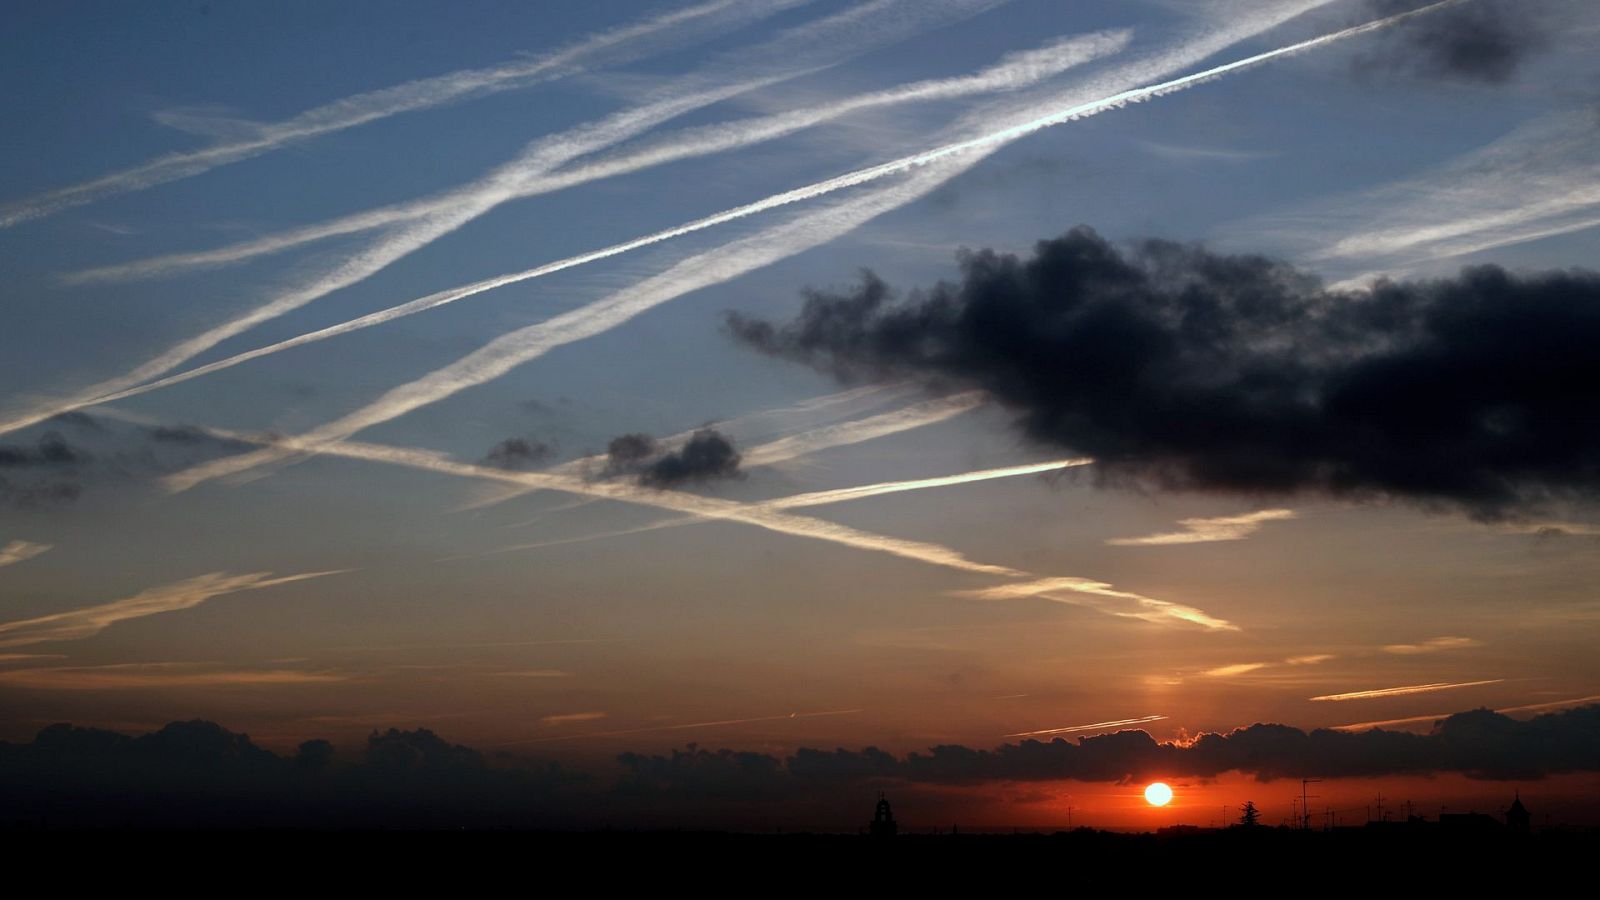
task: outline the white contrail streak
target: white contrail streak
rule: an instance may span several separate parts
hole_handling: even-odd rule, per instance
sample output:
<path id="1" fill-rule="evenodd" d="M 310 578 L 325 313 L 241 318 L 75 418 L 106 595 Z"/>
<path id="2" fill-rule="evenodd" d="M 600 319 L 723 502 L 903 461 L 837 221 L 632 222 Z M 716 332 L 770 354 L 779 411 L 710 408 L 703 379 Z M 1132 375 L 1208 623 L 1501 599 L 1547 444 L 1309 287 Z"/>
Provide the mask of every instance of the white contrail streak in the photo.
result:
<path id="1" fill-rule="evenodd" d="M 369 277 L 399 259 L 457 229 L 517 195 L 523 182 L 573 159 L 634 136 L 662 122 L 707 105 L 832 64 L 921 28 L 1000 3 L 1005 0 L 946 0 L 918 5 L 911 13 L 900 8 L 906 0 L 875 0 L 869 3 L 793 29 L 761 45 L 733 54 L 734 64 L 724 62 L 719 68 L 755 68 L 767 74 L 742 73 L 720 79 L 702 74 L 687 76 L 658 100 L 532 143 L 519 159 L 452 193 L 427 216 L 407 223 L 315 279 L 200 334 L 184 340 L 131 371 L 83 389 L 73 398 L 44 405 L 0 425 L 0 435 L 41 421 L 50 416 L 156 389 L 274 352 L 377 324 L 488 290 L 446 291 L 339 326 L 328 328 L 156 381 L 161 375 L 230 338 Z"/>
<path id="2" fill-rule="evenodd" d="M 22 540 L 14 540 L 0 548 L 0 567 L 21 563 L 53 549 L 53 545 Z"/>
<path id="3" fill-rule="evenodd" d="M 1069 726 L 1009 734 L 1005 737 L 1028 737 L 1109 729 L 1164 720 L 1169 717 L 1163 715 L 1146 716 L 1084 725 Z"/>
<path id="4" fill-rule="evenodd" d="M 848 488 L 813 492 L 751 503 L 751 508 L 777 510 L 834 504 L 896 493 L 1057 471 L 1066 468 L 1092 464 L 1086 457 L 973 471 L 949 476 L 871 484 Z M 690 516 L 663 520 L 640 526 L 578 537 L 515 545 L 471 556 L 479 557 L 625 536 L 707 521 L 699 517 Z"/>
<path id="5" fill-rule="evenodd" d="M 810 712 L 798 712 L 776 715 L 646 727 L 642 728 L 581 733 L 509 742 L 494 745 L 498 747 L 505 747 L 600 737 L 622 736 L 671 731 L 695 729 L 786 720 L 857 714 L 863 712 L 861 708 Z"/>
<path id="6" fill-rule="evenodd" d="M 1267 522 L 1296 518 L 1296 512 L 1288 509 L 1269 509 L 1236 516 L 1182 519 L 1178 523 L 1184 531 L 1156 534 L 1133 538 L 1107 539 L 1106 544 L 1121 546 L 1152 546 L 1241 540 L 1255 533 Z"/>
<path id="7" fill-rule="evenodd" d="M 1147 87 L 1127 90 L 979 137 L 791 191 L 629 242 L 456 290 L 450 300 L 618 254 L 752 214 L 899 173 L 912 176 L 896 188 L 870 194 L 776 228 L 754 239 L 746 238 L 689 259 L 640 284 L 579 309 L 502 336 L 451 365 L 391 391 L 368 406 L 305 435 L 308 444 L 342 438 L 501 375 L 555 347 L 609 330 L 645 311 L 689 291 L 732 278 L 841 235 L 873 217 L 922 196 L 1004 144 L 1041 129 L 1209 81 L 1236 70 L 1383 27 L 1461 0 L 1443 0 L 1422 9 L 1358 26 Z M 169 487 L 180 490 L 214 477 L 242 472 L 257 465 L 284 458 L 283 450 L 270 449 L 200 466 L 168 478 Z M 412 312 L 425 298 L 375 315 L 391 317 Z"/>
<path id="8" fill-rule="evenodd" d="M 1501 683 L 1505 679 L 1491 679 L 1456 683 L 1433 683 L 1317 696 L 1308 698 L 1312 701 L 1329 701 L 1336 702 L 1354 700 L 1375 699 L 1424 693 Z"/>
<path id="9" fill-rule="evenodd" d="M 714 32 L 733 29 L 809 0 L 716 0 L 597 34 L 566 48 L 534 59 L 483 69 L 459 71 L 352 96 L 308 110 L 290 119 L 256 126 L 256 133 L 247 138 L 194 151 L 167 154 L 142 165 L 40 195 L 0 209 L 0 228 L 9 227 L 117 194 L 146 189 L 276 150 L 287 144 L 346 129 L 402 113 L 421 110 L 495 92 L 525 87 L 578 72 L 584 58 L 686 27 Z"/>
<path id="10" fill-rule="evenodd" d="M 903 408 L 855 420 L 826 425 L 759 445 L 742 452 L 741 467 L 750 468 L 779 465 L 821 451 L 860 443 L 945 421 L 972 410 L 984 402 L 985 394 L 980 391 L 967 391 L 908 405 Z M 579 458 L 545 470 L 557 473 L 584 476 L 607 464 L 608 456 L 601 454 Z M 511 488 L 496 496 L 473 504 L 473 508 L 480 508 L 525 494 L 526 490 Z M 690 439 L 695 432 L 689 431 L 660 440 L 661 446 L 672 447 Z M 716 427 L 725 433 L 732 431 L 719 423 Z"/>
<path id="11" fill-rule="evenodd" d="M 1582 697 L 1494 709 L 1495 713 L 1503 714 L 1548 710 L 1600 702 L 1600 694 Z M 1332 730 L 1341 731 L 1363 731 L 1388 725 L 1411 724 L 1422 722 L 1435 722 L 1450 717 L 1450 713 L 1426 715 L 1333 726 Z"/>
<path id="12" fill-rule="evenodd" d="M 133 596 L 87 608 L 0 624 L 0 647 L 12 647 L 39 643 L 87 638 L 120 621 L 190 608 L 221 595 L 269 587 L 341 573 L 336 571 L 326 571 L 271 578 L 269 572 L 230 575 L 218 572 L 143 591 Z"/>
<path id="13" fill-rule="evenodd" d="M 808 108 L 682 130 L 653 141 L 647 145 L 552 174 L 531 170 L 507 200 L 527 198 L 684 159 L 724 152 L 783 137 L 850 114 L 881 107 L 1015 90 L 1125 48 L 1132 34 L 1126 30 L 1093 33 L 1057 40 L 1039 49 L 1009 54 L 995 65 L 971 75 L 928 80 L 844 98 Z M 436 198 L 393 205 L 212 250 L 167 255 L 87 270 L 66 277 L 69 283 L 121 280 L 164 275 L 175 271 L 224 265 L 335 236 L 369 230 L 431 215 L 460 201 L 453 192 Z"/>
<path id="14" fill-rule="evenodd" d="M 1116 589 L 1112 585 L 1094 580 L 1069 576 L 1040 578 L 985 589 L 955 592 L 957 595 L 990 600 L 1004 600 L 1034 597 L 1095 608 L 1117 616 L 1155 622 L 1174 620 L 1199 625 L 1211 630 L 1238 630 L 1237 626 L 1195 608 Z M 1119 605 L 1097 602 L 1096 597 L 1133 605 L 1133 610 L 1122 609 Z M 1073 594 L 1071 598 L 1060 596 L 1063 591 Z"/>
<path id="15" fill-rule="evenodd" d="M 396 465 L 446 475 L 495 481 L 662 509 L 696 519 L 714 519 L 742 523 L 777 533 L 822 541 L 975 574 L 1037 580 L 1037 576 L 1010 567 L 973 561 L 955 550 L 939 545 L 884 536 L 838 524 L 750 504 L 675 491 L 652 490 L 624 481 L 603 482 L 545 472 L 520 472 L 458 462 L 436 452 L 345 440 L 320 444 L 319 452 L 345 458 Z M 1005 596 L 1041 596 L 1057 602 L 1084 606 L 1107 614 L 1164 625 L 1197 624 L 1210 629 L 1237 630 L 1237 626 L 1194 609 L 1114 589 L 1109 584 L 1076 577 L 1048 578 L 1046 592 L 1025 590 Z M 291 452 L 305 450 L 299 439 L 254 435 L 230 430 L 201 427 L 203 432 L 223 439 L 290 448 Z M 1135 605 L 1133 612 L 1117 608 L 1106 599 L 1122 600 Z M 120 413 L 111 414 L 128 421 L 147 422 L 143 417 Z M 1061 591 L 1086 595 L 1080 600 L 1061 596 Z"/>

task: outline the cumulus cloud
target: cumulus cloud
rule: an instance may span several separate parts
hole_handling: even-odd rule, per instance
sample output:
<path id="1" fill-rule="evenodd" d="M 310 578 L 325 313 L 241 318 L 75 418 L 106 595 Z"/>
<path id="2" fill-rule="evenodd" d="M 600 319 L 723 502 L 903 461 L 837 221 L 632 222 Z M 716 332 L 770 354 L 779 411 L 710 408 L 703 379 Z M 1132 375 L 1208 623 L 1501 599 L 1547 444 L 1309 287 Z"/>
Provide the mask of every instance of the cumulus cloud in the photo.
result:
<path id="1" fill-rule="evenodd" d="M 753 347 L 853 379 L 912 377 L 980 386 L 1017 411 L 1028 437 L 1095 457 L 1101 482 L 1255 495 L 1315 493 L 1362 499 L 1390 497 L 1460 508 L 1485 519 L 1518 515 L 1557 499 L 1594 499 L 1600 492 L 1600 420 L 1585 413 L 1600 385 L 1600 275 L 1580 270 L 1513 274 L 1492 265 L 1465 269 L 1454 279 L 1379 283 L 1367 292 L 1328 292 L 1314 277 L 1280 261 L 1151 239 L 1119 249 L 1085 226 L 1038 244 L 1027 260 L 985 249 L 961 256 L 962 278 L 897 301 L 889 286 L 868 272 L 854 291 L 809 290 L 800 316 L 782 326 L 732 313 L 727 325 L 736 338 Z"/>
<path id="2" fill-rule="evenodd" d="M 741 455 L 732 440 L 714 428 L 706 427 L 695 431 L 676 448 L 671 449 L 647 434 L 635 433 L 620 435 L 609 442 L 604 473 L 606 477 L 633 476 L 642 486 L 661 489 L 677 488 L 691 483 L 731 478 L 740 476 Z"/>

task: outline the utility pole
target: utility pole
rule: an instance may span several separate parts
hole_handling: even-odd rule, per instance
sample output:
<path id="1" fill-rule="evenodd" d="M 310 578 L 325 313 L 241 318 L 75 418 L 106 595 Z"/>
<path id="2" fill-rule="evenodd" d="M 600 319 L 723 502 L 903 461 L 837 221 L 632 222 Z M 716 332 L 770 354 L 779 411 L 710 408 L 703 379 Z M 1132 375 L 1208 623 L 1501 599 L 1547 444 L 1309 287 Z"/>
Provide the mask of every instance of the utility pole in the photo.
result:
<path id="1" fill-rule="evenodd" d="M 1317 795 L 1307 795 L 1306 788 L 1309 783 L 1321 783 L 1322 779 L 1316 779 L 1302 778 L 1301 810 L 1302 812 L 1302 830 L 1309 830 L 1309 820 L 1310 818 L 1309 807 L 1306 802 L 1309 796 L 1313 798 Z"/>
<path id="2" fill-rule="evenodd" d="M 1379 822 L 1386 821 L 1383 803 L 1385 799 L 1380 791 L 1376 796 L 1374 801 L 1378 816 Z"/>

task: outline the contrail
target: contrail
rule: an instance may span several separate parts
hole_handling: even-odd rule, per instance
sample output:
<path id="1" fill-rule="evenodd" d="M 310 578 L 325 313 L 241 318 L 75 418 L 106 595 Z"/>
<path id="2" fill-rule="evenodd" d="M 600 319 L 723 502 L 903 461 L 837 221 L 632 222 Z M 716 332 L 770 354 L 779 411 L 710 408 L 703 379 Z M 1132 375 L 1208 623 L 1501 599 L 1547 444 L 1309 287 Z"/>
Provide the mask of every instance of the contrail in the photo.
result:
<path id="1" fill-rule="evenodd" d="M 1100 730 L 1164 720 L 1169 717 L 1162 715 L 1147 716 L 1083 725 L 1077 725 L 1009 734 L 1005 737 L 1027 737 Z"/>
<path id="2" fill-rule="evenodd" d="M 860 443 L 945 421 L 975 408 L 984 402 L 985 396 L 982 391 L 968 391 L 908 405 L 899 409 L 863 418 L 819 427 L 752 447 L 741 454 L 741 466 L 748 468 L 778 465 L 821 451 Z M 561 474 L 584 475 L 607 462 L 607 456 L 603 454 L 583 457 L 546 470 Z M 518 488 L 509 488 L 500 494 L 473 504 L 471 508 L 479 508 L 508 500 L 529 492 Z M 670 447 L 688 440 L 695 432 L 689 431 L 663 439 L 660 444 Z M 718 430 L 729 431 L 719 422 Z"/>
<path id="3" fill-rule="evenodd" d="M 336 440 L 494 378 L 558 346 L 601 333 L 686 292 L 731 278 L 836 237 L 873 217 L 923 195 L 1004 144 L 1047 127 L 1183 89 L 1265 61 L 1380 28 L 1462 0 L 1443 0 L 1425 8 L 1316 38 L 1152 86 L 1127 90 L 976 138 L 797 189 L 639 239 L 418 300 L 364 318 L 371 324 L 502 286 L 601 259 L 763 211 L 902 172 L 912 176 L 898 188 L 876 193 L 776 228 L 756 239 L 746 238 L 689 259 L 629 289 L 575 310 L 502 336 L 451 365 L 388 393 L 372 404 L 303 436 L 313 445 L 321 440 Z M 211 478 L 236 473 L 286 456 L 281 450 L 270 449 L 193 468 L 168 479 L 169 486 L 179 491 Z"/>
<path id="4" fill-rule="evenodd" d="M 652 733 L 796 719 L 857 714 L 864 711 L 860 708 L 811 712 L 795 712 L 786 714 L 648 727 L 643 728 L 582 733 L 501 743 L 493 746 L 506 747 L 599 737 L 623 736 Z"/>
<path id="5" fill-rule="evenodd" d="M 1450 713 L 1436 714 L 1349 724 L 1331 727 L 1336 731 L 1363 731 L 1388 725 L 1409 724 L 1438 721 L 1450 717 Z M 1600 702 L 1600 694 L 1583 697 L 1501 708 L 1493 711 L 1502 714 L 1554 709 L 1590 703 Z"/>
<path id="6" fill-rule="evenodd" d="M 546 472 L 521 472 L 458 462 L 436 452 L 345 440 L 319 445 L 319 452 L 351 459 L 390 464 L 447 475 L 523 485 L 527 487 L 653 507 L 699 519 L 718 519 L 746 524 L 777 533 L 813 539 L 970 573 L 1024 579 L 1038 577 L 1010 567 L 974 561 L 948 547 L 879 535 L 835 523 L 737 502 L 677 491 L 648 489 L 628 482 L 601 482 Z M 1024 590 L 1014 596 L 1041 596 L 1058 602 L 1084 606 L 1107 614 L 1165 625 L 1182 622 L 1214 629 L 1238 630 L 1236 626 L 1191 608 L 1113 589 L 1110 585 L 1082 578 L 1064 577 L 1048 579 L 1048 593 Z M 203 432 L 219 438 L 263 445 L 281 445 L 301 451 L 300 439 L 256 435 L 225 429 L 200 427 Z M 1120 599 L 1135 604 L 1133 612 L 1118 609 L 1101 598 Z M 108 414 L 128 421 L 149 423 L 144 417 L 107 410 Z M 1062 596 L 1060 592 L 1077 592 L 1089 595 L 1080 600 Z"/>
<path id="7" fill-rule="evenodd" d="M 1236 516 L 1182 519 L 1177 523 L 1185 529 L 1178 532 L 1161 533 L 1134 538 L 1108 539 L 1106 544 L 1121 546 L 1152 546 L 1241 540 L 1255 533 L 1267 522 L 1293 519 L 1298 514 L 1288 509 L 1269 509 Z"/>
<path id="8" fill-rule="evenodd" d="M 831 120 L 873 108 L 1014 90 L 1123 49 L 1132 37 L 1129 30 L 1116 30 L 1058 39 L 1039 49 L 1008 54 L 997 64 L 971 75 L 927 80 L 857 95 L 807 108 L 681 130 L 642 147 L 551 174 L 532 170 L 505 200 L 522 199 L 689 158 L 719 153 L 777 139 Z M 429 215 L 460 201 L 454 192 L 437 198 L 393 205 L 212 250 L 174 254 L 80 271 L 65 278 L 70 284 L 165 275 L 176 270 L 216 267 L 331 237 L 377 228 Z"/>
<path id="9" fill-rule="evenodd" d="M 1318 696 L 1308 698 L 1312 701 L 1341 701 L 1373 699 L 1416 694 L 1501 683 L 1505 679 L 1491 679 L 1456 683 L 1433 683 Z"/>
<path id="10" fill-rule="evenodd" d="M 574 74 L 586 57 L 688 26 L 697 27 L 711 34 L 734 29 L 810 0 L 714 0 L 641 22 L 596 34 L 565 49 L 530 60 L 482 69 L 459 71 L 352 96 L 303 112 L 289 120 L 259 125 L 255 136 L 194 151 L 167 154 L 139 166 L 46 193 L 0 209 L 0 228 L 9 227 L 107 197 L 157 186 L 276 150 L 287 144 L 354 127 L 397 114 L 431 108 L 490 93 L 520 88 Z M 638 56 L 624 54 L 616 63 Z"/>
<path id="11" fill-rule="evenodd" d="M 53 549 L 53 545 L 22 540 L 14 540 L 0 548 L 0 567 L 16 564 L 28 560 Z"/>
<path id="12" fill-rule="evenodd" d="M 518 160 L 451 194 L 427 216 L 406 224 L 309 282 L 174 346 L 131 371 L 83 389 L 74 398 L 45 405 L 0 425 L 0 435 L 59 414 L 167 386 L 274 352 L 370 326 L 481 292 L 446 291 L 340 326 L 328 328 L 157 381 L 159 377 L 223 341 L 366 278 L 511 199 L 527 179 L 576 158 L 638 134 L 662 122 L 701 107 L 832 64 L 936 22 L 992 6 L 1006 0 L 947 0 L 919 5 L 913 13 L 899 9 L 905 0 L 874 1 L 790 30 L 764 44 L 735 53 L 736 68 L 756 68 L 766 74 L 738 73 L 733 83 L 706 85 L 717 80 L 700 74 L 686 77 L 663 98 L 575 129 L 535 141 Z"/>
<path id="13" fill-rule="evenodd" d="M 10 647 L 49 642 L 87 638 L 120 621 L 194 607 L 217 596 L 322 577 L 349 570 L 306 573 L 275 578 L 268 571 L 236 575 L 218 572 L 147 590 L 130 597 L 86 608 L 0 624 L 0 647 Z"/>
<path id="14" fill-rule="evenodd" d="M 1211 630 L 1239 630 L 1237 626 L 1195 608 L 1116 589 L 1111 584 L 1078 577 L 1046 577 L 979 590 L 959 591 L 955 595 L 991 600 L 1003 600 L 1036 597 L 1076 605 L 1089 606 L 1119 617 L 1134 618 L 1158 623 L 1174 620 L 1196 624 Z M 1095 601 L 1095 597 L 1132 603 L 1134 610 L 1128 610 Z M 1077 596 L 1061 597 L 1063 590 Z"/>
<path id="15" fill-rule="evenodd" d="M 1076 458 L 974 471 L 948 476 L 871 484 L 849 488 L 812 492 L 750 503 L 751 508 L 778 510 L 833 504 L 895 493 L 1049 472 L 1092 463 L 1088 458 Z M 578 537 L 515 545 L 472 555 L 471 558 L 626 536 L 705 521 L 699 517 L 690 516 L 662 520 L 640 526 Z"/>

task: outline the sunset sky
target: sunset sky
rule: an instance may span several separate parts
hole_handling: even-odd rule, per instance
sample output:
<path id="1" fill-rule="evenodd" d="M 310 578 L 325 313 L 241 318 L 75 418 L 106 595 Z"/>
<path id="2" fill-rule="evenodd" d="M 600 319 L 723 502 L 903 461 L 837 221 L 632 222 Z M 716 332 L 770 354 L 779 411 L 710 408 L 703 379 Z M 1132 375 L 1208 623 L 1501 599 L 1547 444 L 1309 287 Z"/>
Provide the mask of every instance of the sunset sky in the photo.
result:
<path id="1" fill-rule="evenodd" d="M 804 748 L 922 753 L 1137 731 L 1179 743 L 1256 724 L 1427 733 L 1448 714 L 1487 707 L 1521 721 L 1600 702 L 1600 415 L 1600 262 L 1600 8 L 1584 0 L 620 0 L 471 2 L 12 4 L 0 29 L 0 313 L 0 741 L 24 742 L 57 721 L 141 734 L 175 720 L 208 719 L 282 754 L 315 737 L 356 753 L 371 730 L 428 728 L 450 741 L 613 777 L 619 755 L 725 748 L 784 759 Z M 1175 804 L 1153 811 L 1139 797 L 1149 766 L 1110 776 L 908 777 L 906 816 L 1042 826 L 1205 824 L 1252 796 L 1274 823 L 1321 761 L 1283 759 L 1275 771 L 1171 772 Z M 1378 794 L 1421 810 L 1500 810 L 1518 789 L 1538 816 L 1600 821 L 1597 767 L 1374 764 L 1312 788 L 1354 823 Z M 751 823 L 744 805 L 700 808 L 690 782 L 659 822 Z M 862 786 L 790 816 L 806 823 L 871 810 Z"/>

